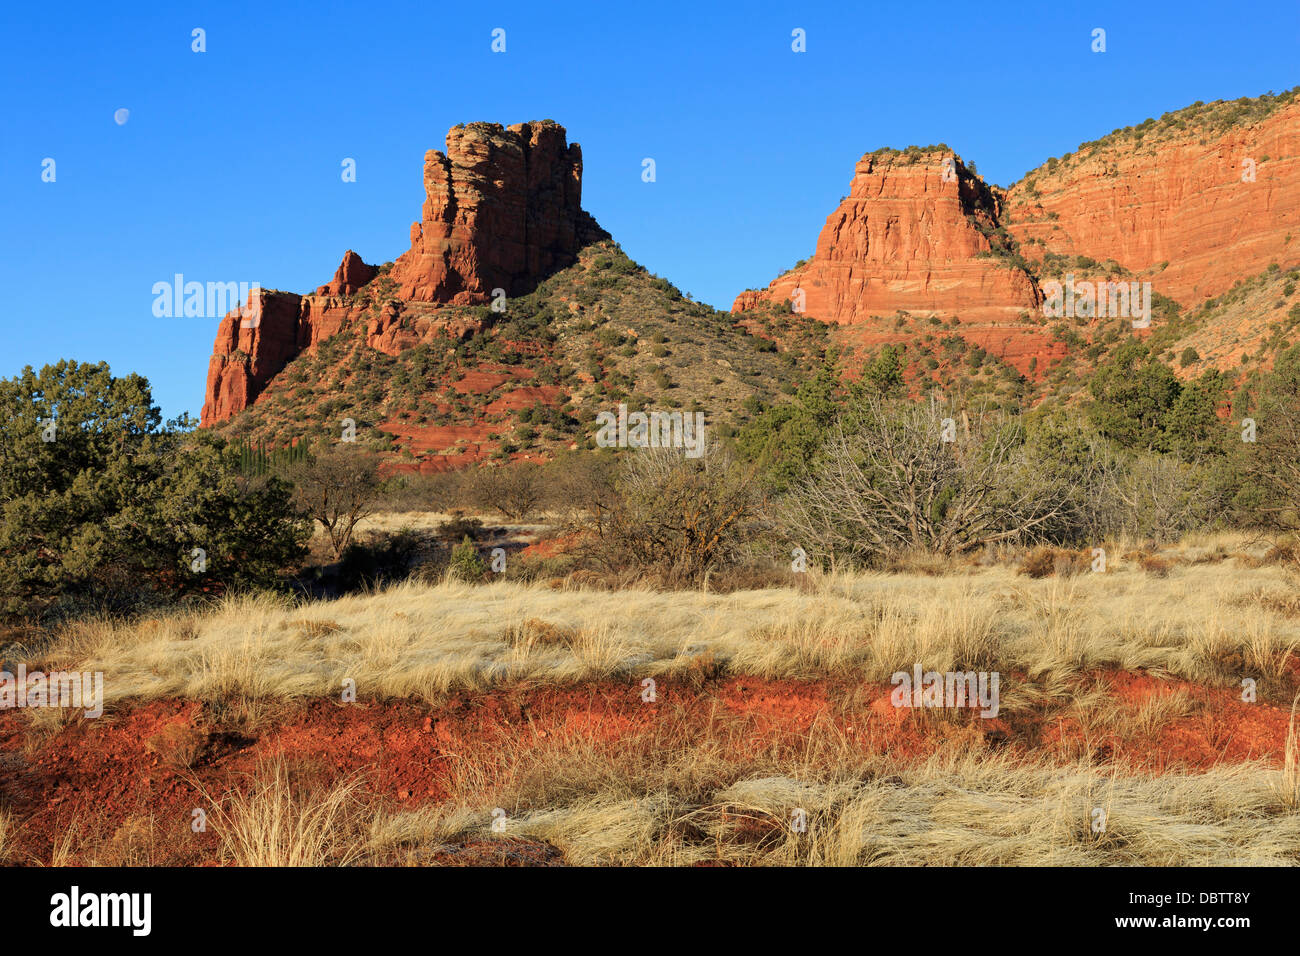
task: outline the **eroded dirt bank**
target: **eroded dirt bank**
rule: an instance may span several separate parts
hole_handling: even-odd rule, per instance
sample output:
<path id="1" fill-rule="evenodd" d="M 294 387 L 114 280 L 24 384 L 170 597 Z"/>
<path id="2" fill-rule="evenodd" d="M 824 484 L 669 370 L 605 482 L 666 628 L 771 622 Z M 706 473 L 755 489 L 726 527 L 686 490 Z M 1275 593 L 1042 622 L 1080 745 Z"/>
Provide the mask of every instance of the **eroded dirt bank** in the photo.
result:
<path id="1" fill-rule="evenodd" d="M 888 753 L 894 759 L 921 760 L 945 748 L 981 748 L 1011 756 L 1120 763 L 1137 773 L 1196 772 L 1252 759 L 1282 765 L 1290 712 L 1274 703 L 1242 703 L 1239 693 L 1154 678 L 1142 673 L 1092 674 L 1067 696 L 1016 703 L 1014 674 L 1003 676 L 1003 713 L 987 720 L 970 711 L 908 710 L 891 706 L 889 685 L 830 680 L 802 681 L 710 676 L 659 682 L 651 703 L 639 682 L 604 681 L 564 687 L 525 684 L 486 693 L 456 695 L 443 702 L 219 701 L 163 700 L 120 706 L 93 720 L 57 721 L 48 713 L 13 710 L 0 713 L 0 807 L 11 820 L 4 853 L 9 863 L 147 862 L 198 865 L 224 861 L 215 825 L 194 833 L 194 809 L 209 813 L 233 790 L 246 790 L 267 762 L 281 757 L 299 786 L 327 788 L 343 778 L 356 779 L 372 811 L 395 811 L 448 802 L 491 808 L 513 798 L 509 813 L 545 809 L 548 802 L 574 798 L 577 767 L 650 766 L 698 750 L 719 766 L 753 767 L 805 776 L 848 754 Z M 531 841 L 444 846 L 433 862 L 547 864 L 565 862 L 557 849 Z M 149 832 L 147 859 L 140 859 L 141 832 Z"/>

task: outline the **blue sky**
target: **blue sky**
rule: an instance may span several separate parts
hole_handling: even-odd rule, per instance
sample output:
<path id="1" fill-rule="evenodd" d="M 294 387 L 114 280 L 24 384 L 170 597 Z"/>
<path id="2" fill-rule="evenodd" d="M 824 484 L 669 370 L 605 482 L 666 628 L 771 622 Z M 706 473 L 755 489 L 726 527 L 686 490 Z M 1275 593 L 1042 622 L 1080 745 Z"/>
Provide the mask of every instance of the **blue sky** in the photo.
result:
<path id="1" fill-rule="evenodd" d="M 1122 126 L 1195 102 L 1279 92 L 1300 82 L 1300 3 L 941 3 L 569 3 L 564 5 L 387 3 L 367 3 L 106 5 L 101 3 L 8 4 L 0 20 L 0 75 L 10 112 L 0 144 L 0 258 L 7 270 L 4 376 L 62 358 L 110 362 L 115 372 L 146 374 L 166 415 L 199 412 L 216 319 L 154 318 L 152 286 L 181 272 L 191 281 L 247 281 L 303 293 L 329 280 L 348 247 L 377 264 L 407 249 L 409 224 L 420 217 L 422 156 L 457 122 L 555 119 L 584 147 L 584 205 L 636 260 L 717 308 L 810 254 L 824 220 L 846 190 L 857 157 L 877 147 L 947 142 L 991 181 L 1005 186 L 1045 160 Z M 348 156 L 357 162 L 357 182 L 343 183 L 340 163 Z M 491 30 L 506 29 L 506 53 L 491 53 Z M 656 159 L 657 182 L 641 182 L 642 158 Z M 191 52 L 191 30 L 205 29 L 207 52 Z M 1107 30 L 1105 54 L 1089 49 L 1095 27 Z M 806 30 L 807 53 L 790 51 L 794 28 Z M 55 159 L 55 183 L 40 179 L 46 157 Z"/>

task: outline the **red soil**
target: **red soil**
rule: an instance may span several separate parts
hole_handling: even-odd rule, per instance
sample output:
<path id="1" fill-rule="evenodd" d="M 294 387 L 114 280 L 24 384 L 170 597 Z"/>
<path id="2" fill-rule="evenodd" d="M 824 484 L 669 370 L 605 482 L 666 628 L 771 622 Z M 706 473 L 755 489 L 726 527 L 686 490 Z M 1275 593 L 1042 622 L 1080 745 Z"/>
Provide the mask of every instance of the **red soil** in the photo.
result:
<path id="1" fill-rule="evenodd" d="M 436 473 L 462 468 L 488 458 L 499 446 L 499 441 L 490 441 L 487 436 L 502 431 L 502 425 L 482 424 L 458 426 L 422 426 L 396 421 L 381 423 L 380 429 L 391 434 L 403 449 L 422 458 L 416 463 L 385 463 L 382 467 L 385 473 L 408 472 Z"/>
<path id="2" fill-rule="evenodd" d="M 536 374 L 533 370 L 523 367 L 501 367 L 494 369 L 485 366 L 480 368 L 467 370 L 460 379 L 452 383 L 452 388 L 462 394 L 487 394 L 497 387 L 509 381 L 530 379 Z"/>
<path id="3" fill-rule="evenodd" d="M 547 538 L 543 538 L 528 545 L 519 552 L 519 557 L 540 558 L 551 558 L 569 551 L 577 544 L 581 536 L 577 533 Z"/>
<path id="4" fill-rule="evenodd" d="M 70 829 L 101 842 L 148 816 L 175 839 L 166 840 L 174 863 L 212 862 L 217 845 L 211 824 L 207 833 L 190 833 L 191 811 L 228 790 L 243 787 L 264 759 L 280 755 L 309 780 L 323 782 L 360 773 L 367 791 L 381 806 L 410 807 L 451 798 L 460 772 L 474 766 L 488 778 L 507 772 L 520 755 L 576 743 L 612 753 L 653 752 L 659 747 L 724 740 L 726 757 L 739 763 L 774 751 L 798 754 L 811 731 L 833 731 L 864 752 L 918 760 L 953 742 L 983 743 L 1029 756 L 1045 753 L 1072 761 L 1086 743 L 1093 759 L 1113 758 L 1150 772 L 1203 770 L 1216 764 L 1258 758 L 1280 766 L 1290 712 L 1276 705 L 1242 703 L 1237 693 L 1127 673 L 1097 675 L 1117 703 L 1134 710 L 1157 695 L 1185 690 L 1198 704 L 1191 714 L 1162 725 L 1153 739 L 1087 737 L 1066 711 L 1043 715 L 1022 713 L 984 720 L 971 711 L 956 715 L 895 708 L 889 704 L 890 686 L 842 681 L 765 680 L 749 677 L 710 679 L 707 659 L 695 681 L 660 679 L 655 703 L 642 703 L 640 681 L 605 681 L 564 687 L 521 685 L 481 694 L 460 694 L 437 706 L 408 700 L 347 704 L 318 700 L 284 705 L 284 712 L 247 736 L 215 726 L 197 701 L 166 700 L 121 706 L 98 719 L 77 721 L 45 740 L 35 736 L 26 711 L 0 711 L 0 805 L 18 821 L 11 859 L 49 861 L 55 845 Z M 441 862 L 553 863 L 549 850 L 469 848 Z M 163 755 L 188 736 L 197 741 L 198 754 L 189 771 L 177 770 Z M 1003 699 L 1015 678 L 1004 674 Z"/>
<path id="5" fill-rule="evenodd" d="M 565 391 L 560 386 L 550 385 L 524 386 L 513 389 L 487 405 L 483 411 L 490 416 L 500 415 L 540 405 L 559 407 L 563 402 Z"/>

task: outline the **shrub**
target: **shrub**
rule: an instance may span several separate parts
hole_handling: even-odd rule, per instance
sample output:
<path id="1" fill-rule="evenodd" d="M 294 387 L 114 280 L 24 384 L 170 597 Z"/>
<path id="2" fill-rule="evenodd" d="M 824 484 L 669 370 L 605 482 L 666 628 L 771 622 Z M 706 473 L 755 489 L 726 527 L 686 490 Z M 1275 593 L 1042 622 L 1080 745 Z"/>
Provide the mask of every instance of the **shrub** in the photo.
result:
<path id="1" fill-rule="evenodd" d="M 524 521 L 540 507 L 547 495 L 543 466 L 530 462 L 522 462 L 516 464 L 480 467 L 471 472 L 467 480 L 470 500 L 478 507 L 494 510 L 514 521 Z"/>
<path id="2" fill-rule="evenodd" d="M 464 496 L 461 486 L 463 480 L 459 472 L 450 471 L 425 475 L 417 472 L 397 473 L 386 479 L 381 485 L 379 495 L 375 503 L 375 510 L 383 512 L 408 512 L 445 510 L 462 504 Z"/>
<path id="3" fill-rule="evenodd" d="M 1239 486 L 1238 477 L 1231 467 L 1221 464 L 1193 465 L 1170 455 L 1142 454 L 1124 458 L 1117 469 L 1107 475 L 1098 504 L 1105 536 L 1135 536 L 1156 541 L 1172 541 L 1189 532 L 1209 529 L 1226 523 L 1236 512 L 1233 501 Z"/>
<path id="4" fill-rule="evenodd" d="M 1141 555 L 1138 559 L 1139 566 L 1150 576 L 1160 578 L 1167 577 L 1172 567 L 1171 562 L 1157 555 Z"/>
<path id="5" fill-rule="evenodd" d="M 1027 553 L 1017 572 L 1035 579 L 1051 576 L 1070 577 L 1091 570 L 1091 552 L 1063 550 L 1047 546 L 1040 546 Z"/>
<path id="6" fill-rule="evenodd" d="M 478 552 L 472 539 L 468 535 L 453 549 L 447 571 L 454 577 L 466 581 L 475 581 L 482 580 L 487 573 L 488 569 Z"/>
<path id="7" fill-rule="evenodd" d="M 902 348 L 886 344 L 864 370 L 862 379 L 865 385 L 879 395 L 888 396 L 897 394 L 903 386 L 902 367 Z"/>
<path id="8" fill-rule="evenodd" d="M 1017 572 L 1035 579 L 1046 577 L 1055 573 L 1055 549 L 1045 546 L 1034 549 L 1027 553 Z"/>
<path id="9" fill-rule="evenodd" d="M 1178 400 L 1182 387 L 1171 369 L 1152 357 L 1146 344 L 1134 341 L 1117 348 L 1109 363 L 1099 368 L 1088 383 L 1094 398 L 1091 408 L 1092 419 L 1101 434 L 1126 448 L 1166 451 L 1168 441 L 1165 431 L 1165 418 Z"/>
<path id="10" fill-rule="evenodd" d="M 753 532 L 759 501 L 753 466 L 740 465 L 716 447 L 697 459 L 686 458 L 679 450 L 649 448 L 624 455 L 615 469 L 605 469 L 597 462 L 572 486 L 573 502 L 581 508 L 571 516 L 567 531 L 581 541 L 576 551 L 588 563 L 608 572 L 633 572 L 655 576 L 668 585 L 700 582 L 714 571 L 740 563 L 746 541 Z"/>
<path id="11" fill-rule="evenodd" d="M 345 592 L 374 585 L 386 581 L 390 582 L 404 579 L 409 573 L 411 564 L 420 546 L 419 538 L 409 529 L 402 529 L 396 532 L 381 532 L 373 534 L 363 541 L 354 540 L 344 549 L 338 569 L 339 585 Z"/>
<path id="12" fill-rule="evenodd" d="M 802 546 L 814 541 L 832 555 L 852 561 L 875 561 L 901 552 L 927 550 L 953 555 L 1001 541 L 1042 540 L 1051 528 L 1069 519 L 1075 504 L 1074 491 L 1082 476 L 1063 470 L 1047 472 L 1028 456 L 1019 424 L 1000 415 L 971 416 L 941 403 L 885 402 L 872 397 L 839 421 L 819 456 L 819 464 L 809 476 L 795 485 L 783 503 L 781 525 L 787 539 Z"/>
<path id="13" fill-rule="evenodd" d="M 487 534 L 479 518 L 469 518 L 458 512 L 454 512 L 450 519 L 440 524 L 436 532 L 437 537 L 446 541 L 455 541 L 466 538 L 477 540 Z"/>
<path id="14" fill-rule="evenodd" d="M 1258 424 L 1256 442 L 1239 442 L 1234 455 L 1249 487 L 1258 495 L 1249 511 L 1251 523 L 1273 530 L 1292 531 L 1300 527 L 1300 344 L 1278 355 L 1272 373 L 1261 383 L 1252 413 Z"/>
<path id="15" fill-rule="evenodd" d="M 1266 564 L 1294 565 L 1300 562 L 1300 552 L 1294 544 L 1287 542 L 1280 542 L 1274 544 L 1264 556 L 1262 561 Z"/>
<path id="16" fill-rule="evenodd" d="M 512 647 L 528 650 L 536 646 L 559 646 L 572 647 L 578 638 L 578 632 L 574 629 L 558 625 L 536 618 L 529 618 L 520 623 L 514 624 L 506 628 L 505 640 Z"/>
<path id="17" fill-rule="evenodd" d="M 174 771 L 181 772 L 188 770 L 196 763 L 206 747 L 207 734 L 189 721 L 168 723 L 158 732 L 146 740 L 144 749 L 158 755 L 162 762 Z"/>

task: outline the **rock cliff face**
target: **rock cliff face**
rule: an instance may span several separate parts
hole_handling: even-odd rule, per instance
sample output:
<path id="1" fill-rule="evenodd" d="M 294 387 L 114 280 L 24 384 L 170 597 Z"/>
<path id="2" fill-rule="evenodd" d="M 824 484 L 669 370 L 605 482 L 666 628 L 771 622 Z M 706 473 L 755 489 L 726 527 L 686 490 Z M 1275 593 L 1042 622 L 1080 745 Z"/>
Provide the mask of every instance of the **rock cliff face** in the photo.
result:
<path id="1" fill-rule="evenodd" d="M 595 238 L 594 225 L 581 208 L 582 159 L 579 144 L 566 144 L 565 129 L 550 121 L 503 127 L 480 123 L 454 127 L 446 137 L 446 152 L 428 151 L 424 164 L 425 201 L 420 222 L 411 225 L 411 249 L 397 260 L 393 272 L 402 299 L 468 304 L 486 302 L 498 287 L 510 296 L 528 293 L 541 278 L 573 263 L 578 248 Z"/>
<path id="2" fill-rule="evenodd" d="M 811 260 L 773 281 L 766 290 L 744 292 L 735 300 L 733 311 L 744 311 L 763 301 L 780 302 L 790 298 L 797 309 L 800 291 L 805 314 L 836 324 L 855 324 L 873 316 L 890 317 L 897 311 L 956 314 L 982 321 L 1011 321 L 1037 307 L 1042 300 L 1030 276 L 1001 257 L 996 235 L 1000 198 L 954 156 L 940 152 L 890 152 L 867 154 L 857 164 L 849 195 L 827 219 Z"/>
<path id="3" fill-rule="evenodd" d="M 1300 261 L 1300 102 L 1293 101 L 1256 121 L 1209 133 L 1192 117 L 1137 127 L 1030 173 L 1008 193 L 1006 222 L 1027 257 L 1040 259 L 1043 251 L 1114 260 L 1131 272 L 1150 270 L 1153 289 L 1191 307 L 1277 262 L 1284 268 Z"/>
<path id="4" fill-rule="evenodd" d="M 381 304 L 359 295 L 380 273 L 349 249 L 331 282 L 306 295 L 261 290 L 244 310 L 261 313 L 255 320 L 235 311 L 226 316 L 219 326 L 210 363 L 201 421 L 206 426 L 226 419 L 253 403 L 269 381 L 299 354 L 350 325 L 364 325 L 367 345 L 394 354 L 421 341 L 401 322 L 404 313 L 429 311 L 432 306 L 488 304 L 497 288 L 509 296 L 525 295 L 547 276 L 572 264 L 580 247 L 607 236 L 581 207 L 581 148 L 567 142 L 565 129 L 549 120 L 510 126 L 480 123 L 454 127 L 446 137 L 446 152 L 428 151 L 424 165 L 425 200 L 421 221 L 411 226 L 411 249 L 398 258 L 384 281 L 391 283 Z M 452 326 L 453 333 L 464 333 L 472 322 L 462 315 L 448 317 L 445 323 L 422 323 L 426 330 Z"/>
<path id="5" fill-rule="evenodd" d="M 264 387 L 301 349 L 301 329 L 299 319 L 303 297 L 295 294 L 268 290 L 252 292 L 244 310 L 252 315 L 246 319 L 238 309 L 225 316 L 219 326 L 209 367 L 205 398 L 201 419 L 203 426 L 227 418 L 253 402 Z"/>
<path id="6" fill-rule="evenodd" d="M 835 339 L 868 353 L 882 344 L 954 335 L 1032 378 L 1041 378 L 1068 350 L 1042 314 L 1039 282 L 1073 272 L 1080 281 L 1085 264 L 1060 255 L 1115 261 L 1127 278 L 1151 281 L 1152 289 L 1190 308 L 1277 263 L 1283 271 L 1300 264 L 1300 96 L 1294 91 L 1228 103 L 1198 104 L 1104 138 L 1030 173 L 1008 191 L 988 186 L 945 147 L 870 152 L 858 161 L 847 196 L 826 220 L 812 258 L 761 289 L 740 293 L 732 307 L 750 322 L 766 322 L 764 305 L 791 300 L 804 314 L 835 326 Z M 423 342 L 467 335 L 490 321 L 461 308 L 529 293 L 545 278 L 574 264 L 581 249 L 608 237 L 581 208 L 582 152 L 552 120 L 510 126 L 474 123 L 450 129 L 444 150 L 426 153 L 423 170 L 426 202 L 410 231 L 410 247 L 391 267 L 375 268 L 349 250 L 331 281 L 308 294 L 256 292 L 257 319 L 233 313 L 221 321 L 210 363 L 202 420 L 205 426 L 227 419 L 253 403 L 277 374 L 298 355 L 348 327 L 360 330 L 368 346 L 393 355 Z M 1203 345 L 1227 363 L 1247 347 L 1207 329 Z M 1269 323 L 1263 311 L 1247 324 Z"/>
<path id="7" fill-rule="evenodd" d="M 828 219 L 810 260 L 761 289 L 742 292 L 732 306 L 738 313 L 801 296 L 806 314 L 837 326 L 836 339 L 868 348 L 915 339 L 894 312 L 960 317 L 959 335 L 1031 377 L 1040 377 L 1065 351 L 1042 321 L 1040 283 L 1074 273 L 1076 281 L 1108 277 L 1112 270 L 1101 265 L 1112 259 L 1131 280 L 1150 281 L 1152 290 L 1192 309 L 1276 264 L 1283 272 L 1300 264 L 1300 92 L 1192 106 L 1114 133 L 1033 171 L 1009 190 L 988 187 L 951 154 L 935 150 L 877 151 L 859 160 L 849 195 Z M 1089 276 L 1087 261 L 1059 256 L 1096 259 L 1098 276 Z M 1261 314 L 1247 324 L 1268 323 Z"/>

